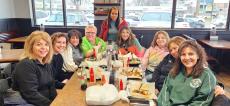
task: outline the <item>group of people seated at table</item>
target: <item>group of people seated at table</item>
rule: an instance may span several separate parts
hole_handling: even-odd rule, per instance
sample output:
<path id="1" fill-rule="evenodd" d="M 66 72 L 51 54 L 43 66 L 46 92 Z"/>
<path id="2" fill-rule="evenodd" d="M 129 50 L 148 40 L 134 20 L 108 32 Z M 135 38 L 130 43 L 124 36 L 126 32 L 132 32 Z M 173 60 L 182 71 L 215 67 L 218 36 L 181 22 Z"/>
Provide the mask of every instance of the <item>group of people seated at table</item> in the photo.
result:
<path id="1" fill-rule="evenodd" d="M 62 32 L 55 32 L 50 36 L 47 32 L 37 31 L 32 32 L 25 41 L 24 50 L 21 60 L 17 64 L 14 71 L 13 82 L 13 88 L 18 91 L 19 91 L 21 96 L 24 101 L 20 104 L 28 105 L 48 106 L 55 98 L 57 94 L 56 89 L 62 89 L 71 77 L 73 73 L 77 70 L 80 64 L 85 58 L 94 57 L 99 53 L 106 51 L 107 46 L 106 42 L 113 41 L 117 46 L 117 53 L 124 55 L 131 53 L 136 55 L 141 61 L 141 67 L 145 73 L 147 81 L 154 82 L 158 97 L 157 102 L 158 106 L 189 105 L 198 105 L 207 106 L 211 105 L 216 106 L 221 103 L 229 104 L 230 102 L 224 94 L 224 90 L 218 85 L 214 75 L 207 64 L 205 50 L 195 41 L 190 41 L 183 38 L 184 37 L 176 36 L 169 38 L 167 31 L 160 31 L 156 32 L 151 43 L 149 48 L 145 49 L 141 45 L 136 37 L 128 26 L 127 22 L 119 17 L 119 10 L 114 7 L 109 10 L 108 18 L 103 21 L 99 35 L 97 37 L 97 28 L 93 25 L 89 25 L 85 27 L 85 32 L 84 37 L 78 30 L 70 30 L 67 34 Z"/>

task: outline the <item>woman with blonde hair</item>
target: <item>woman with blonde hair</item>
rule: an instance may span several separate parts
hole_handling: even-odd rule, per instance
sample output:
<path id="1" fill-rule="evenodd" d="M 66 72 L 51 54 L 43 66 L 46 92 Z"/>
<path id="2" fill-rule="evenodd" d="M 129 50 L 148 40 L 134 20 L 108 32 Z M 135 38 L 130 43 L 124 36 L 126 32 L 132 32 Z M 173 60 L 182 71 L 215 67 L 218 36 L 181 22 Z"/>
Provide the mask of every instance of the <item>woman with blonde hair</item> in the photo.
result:
<path id="1" fill-rule="evenodd" d="M 148 82 L 151 78 L 151 74 L 154 72 L 155 68 L 163 59 L 169 52 L 168 51 L 167 45 L 169 40 L 169 36 L 167 32 L 165 31 L 159 31 L 155 33 L 153 40 L 150 46 L 146 51 L 143 58 L 142 59 L 142 67 L 144 71 L 145 69 L 145 72 L 147 80 Z"/>
<path id="2" fill-rule="evenodd" d="M 28 37 L 25 42 L 24 48 L 24 52 L 21 59 L 17 64 L 15 68 L 13 79 L 14 79 L 13 88 L 19 91 L 22 97 L 27 103 L 39 106 L 48 106 L 56 96 L 57 93 L 55 87 L 55 83 L 54 83 L 52 67 L 50 64 L 52 57 L 53 53 L 51 39 L 48 33 L 40 31 L 33 31 Z"/>

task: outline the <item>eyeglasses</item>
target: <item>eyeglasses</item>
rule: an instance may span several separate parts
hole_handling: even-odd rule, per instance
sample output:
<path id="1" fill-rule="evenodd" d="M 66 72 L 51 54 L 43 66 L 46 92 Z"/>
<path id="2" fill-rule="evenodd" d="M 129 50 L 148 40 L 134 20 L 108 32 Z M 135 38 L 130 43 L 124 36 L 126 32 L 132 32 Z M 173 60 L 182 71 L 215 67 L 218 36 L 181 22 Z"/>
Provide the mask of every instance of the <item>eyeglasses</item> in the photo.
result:
<path id="1" fill-rule="evenodd" d="M 95 32 L 86 32 L 86 34 L 95 34 Z"/>

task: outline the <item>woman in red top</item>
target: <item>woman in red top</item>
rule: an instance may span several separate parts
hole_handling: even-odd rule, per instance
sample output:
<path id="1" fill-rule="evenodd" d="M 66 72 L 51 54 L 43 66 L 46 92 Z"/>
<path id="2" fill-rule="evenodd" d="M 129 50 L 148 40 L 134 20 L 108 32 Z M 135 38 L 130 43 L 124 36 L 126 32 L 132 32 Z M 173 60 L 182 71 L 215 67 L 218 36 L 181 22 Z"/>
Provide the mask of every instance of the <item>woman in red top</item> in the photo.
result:
<path id="1" fill-rule="evenodd" d="M 109 11 L 108 15 L 108 19 L 107 17 L 102 23 L 101 26 L 101 30 L 99 36 L 101 38 L 105 41 L 109 40 L 114 41 L 116 41 L 118 37 L 117 35 L 119 30 L 120 29 L 125 26 L 128 26 L 127 22 L 124 19 L 120 18 L 119 9 L 115 7 L 112 7 Z"/>

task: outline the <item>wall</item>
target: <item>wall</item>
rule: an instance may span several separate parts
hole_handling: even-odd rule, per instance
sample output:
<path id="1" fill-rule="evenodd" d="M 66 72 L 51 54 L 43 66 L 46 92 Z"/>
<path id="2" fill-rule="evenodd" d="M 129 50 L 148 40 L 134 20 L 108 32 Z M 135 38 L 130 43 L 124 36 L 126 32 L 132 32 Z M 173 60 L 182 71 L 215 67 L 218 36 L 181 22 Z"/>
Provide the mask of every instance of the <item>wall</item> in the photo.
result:
<path id="1" fill-rule="evenodd" d="M 11 18 L 30 18 L 30 12 L 29 5 L 30 7 L 29 2 L 31 0 L 0 0 L 0 8 L 1 6 L 0 12 L 1 16 L 0 14 L 0 19 Z"/>
<path id="2" fill-rule="evenodd" d="M 15 17 L 14 4 L 13 5 L 14 0 L 0 0 L 0 8 L 1 6 L 0 12 L 1 16 L 0 14 L 0 19 L 10 18 L 14 18 Z"/>
<path id="3" fill-rule="evenodd" d="M 30 1 L 32 0 L 13 0 L 14 2 L 14 7 L 15 11 L 14 9 L 15 13 L 15 18 L 30 18 Z"/>
<path id="4" fill-rule="evenodd" d="M 0 8 L 1 6 L 0 13 L 0 32 L 12 32 L 17 34 L 14 37 L 24 36 L 29 34 L 32 30 L 31 24 L 30 11 L 30 0 L 0 0 Z"/>

